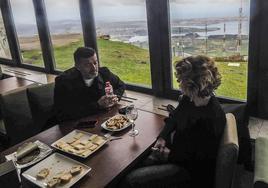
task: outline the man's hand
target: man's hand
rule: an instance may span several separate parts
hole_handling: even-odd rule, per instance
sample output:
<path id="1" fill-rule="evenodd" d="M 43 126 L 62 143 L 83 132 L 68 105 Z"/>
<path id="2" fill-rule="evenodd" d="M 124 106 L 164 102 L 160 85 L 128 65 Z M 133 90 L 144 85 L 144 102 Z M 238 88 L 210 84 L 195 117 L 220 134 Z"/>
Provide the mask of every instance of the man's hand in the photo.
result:
<path id="1" fill-rule="evenodd" d="M 158 148 L 161 154 L 162 153 L 163 153 L 165 149 L 166 143 L 166 142 L 163 138 L 159 137 L 156 142 L 154 146 L 154 148 Z"/>
<path id="2" fill-rule="evenodd" d="M 99 106 L 102 108 L 106 108 L 111 107 L 118 103 L 118 99 L 116 95 L 108 96 L 105 95 L 101 97 L 98 101 Z"/>

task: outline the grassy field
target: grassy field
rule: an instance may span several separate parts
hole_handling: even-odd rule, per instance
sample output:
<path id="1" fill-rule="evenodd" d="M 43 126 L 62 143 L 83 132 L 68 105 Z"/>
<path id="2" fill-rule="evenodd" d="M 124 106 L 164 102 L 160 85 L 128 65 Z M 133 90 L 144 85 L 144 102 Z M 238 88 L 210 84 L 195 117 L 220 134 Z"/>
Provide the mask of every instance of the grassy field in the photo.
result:
<path id="1" fill-rule="evenodd" d="M 101 66 L 107 66 L 125 82 L 148 86 L 150 87 L 151 83 L 150 63 L 149 58 L 149 51 L 132 45 L 120 42 L 116 42 L 100 39 L 98 39 L 98 44 Z M 234 67 L 228 66 L 228 62 L 216 62 L 222 75 L 222 84 L 219 88 L 216 93 L 221 96 L 223 96 L 240 99 L 246 99 L 247 71 L 247 63 L 240 63 L 240 67 Z M 73 42 L 67 45 L 59 47 L 54 47 L 54 53 L 56 64 L 57 69 L 65 70 L 73 66 L 73 53 L 77 47 L 84 45 L 82 41 L 77 42 Z M 24 62 L 26 63 L 33 64 L 39 66 L 43 66 L 42 57 L 40 50 L 32 50 L 28 51 L 24 51 L 23 54 Z M 176 90 L 178 83 L 177 85 L 176 80 L 173 75 L 173 86 Z"/>

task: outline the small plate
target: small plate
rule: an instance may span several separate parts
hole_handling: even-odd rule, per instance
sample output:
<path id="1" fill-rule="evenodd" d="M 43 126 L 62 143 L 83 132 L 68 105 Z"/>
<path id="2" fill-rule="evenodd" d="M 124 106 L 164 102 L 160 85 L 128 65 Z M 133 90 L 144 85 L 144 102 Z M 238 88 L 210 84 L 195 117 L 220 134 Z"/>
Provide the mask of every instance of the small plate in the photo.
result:
<path id="1" fill-rule="evenodd" d="M 108 142 L 108 138 L 107 140 L 105 137 L 98 135 L 97 136 L 102 138 L 105 141 L 99 145 L 91 152 L 84 156 L 85 155 L 80 155 L 76 153 L 69 152 L 65 150 L 60 148 L 61 147 L 57 147 L 57 143 L 64 142 L 66 143 L 71 140 L 74 140 L 74 137 L 79 134 L 80 134 L 84 135 L 80 138 L 79 139 L 75 139 L 76 141 L 79 140 L 81 142 L 85 141 L 89 141 L 89 138 L 94 134 L 87 132 L 75 129 L 76 130 L 74 130 L 60 139 L 51 144 L 52 147 L 67 153 L 84 158 L 86 158 L 90 155 L 94 153 L 96 151 L 106 143 Z"/>
<path id="2" fill-rule="evenodd" d="M 42 161 L 37 164 L 26 171 L 22 173 L 22 176 L 36 185 L 40 187 L 48 188 L 47 187 L 47 182 L 53 178 L 57 173 L 64 171 L 68 171 L 74 166 L 78 165 L 82 166 L 82 171 L 78 174 L 73 176 L 70 181 L 64 184 L 60 184 L 55 187 L 63 188 L 67 188 L 72 186 L 84 176 L 91 170 L 91 168 L 79 162 L 65 156 L 58 153 L 54 153 Z M 49 173 L 47 177 L 44 179 L 37 179 L 36 176 L 41 169 L 42 169 L 45 168 L 49 169 Z"/>
<path id="3" fill-rule="evenodd" d="M 106 130 L 109 131 L 115 132 L 123 130 L 129 127 L 132 123 L 130 121 L 126 122 L 124 126 L 122 128 L 118 129 L 111 129 L 106 126 L 107 121 L 109 121 L 113 119 L 114 118 L 118 118 L 116 117 L 122 116 L 127 117 L 124 115 L 117 114 L 119 115 L 116 115 L 112 117 L 106 121 L 101 124 L 101 127 Z"/>

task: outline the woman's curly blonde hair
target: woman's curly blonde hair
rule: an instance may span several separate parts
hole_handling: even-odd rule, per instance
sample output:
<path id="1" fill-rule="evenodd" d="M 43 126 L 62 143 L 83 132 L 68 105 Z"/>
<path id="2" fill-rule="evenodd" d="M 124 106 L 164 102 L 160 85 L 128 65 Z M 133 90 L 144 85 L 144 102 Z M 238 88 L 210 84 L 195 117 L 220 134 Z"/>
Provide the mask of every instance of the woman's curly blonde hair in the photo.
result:
<path id="1" fill-rule="evenodd" d="M 205 56 L 199 55 L 198 56 L 194 56 L 188 57 L 176 62 L 175 65 L 175 70 L 176 70 L 175 74 L 182 90 L 184 94 L 185 94 L 191 98 L 196 95 L 203 98 L 206 97 L 213 95 L 214 90 L 216 90 L 221 83 L 221 76 L 216 66 L 214 61 L 210 58 Z"/>

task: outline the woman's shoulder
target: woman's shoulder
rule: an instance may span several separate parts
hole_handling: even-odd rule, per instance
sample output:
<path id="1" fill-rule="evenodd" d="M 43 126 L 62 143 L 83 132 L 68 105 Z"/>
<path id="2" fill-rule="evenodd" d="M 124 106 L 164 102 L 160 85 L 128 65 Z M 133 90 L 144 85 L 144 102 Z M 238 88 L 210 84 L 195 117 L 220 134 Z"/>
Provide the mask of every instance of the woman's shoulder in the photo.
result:
<path id="1" fill-rule="evenodd" d="M 212 96 L 211 98 L 212 102 L 211 100 L 211 106 L 213 113 L 214 111 L 214 116 L 218 118 L 219 117 L 224 117 L 225 119 L 225 112 L 223 110 L 222 106 L 221 106 L 219 101 L 216 96 Z"/>

